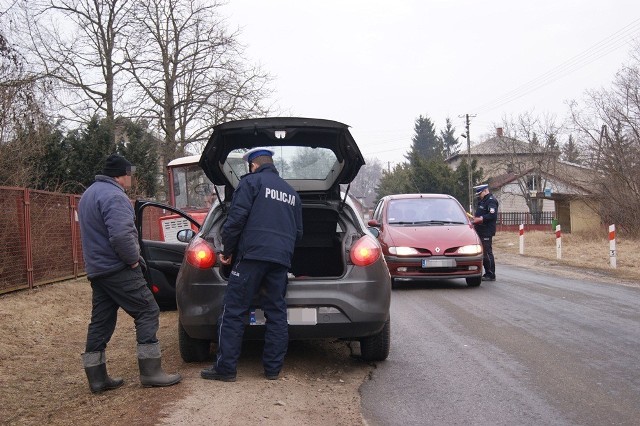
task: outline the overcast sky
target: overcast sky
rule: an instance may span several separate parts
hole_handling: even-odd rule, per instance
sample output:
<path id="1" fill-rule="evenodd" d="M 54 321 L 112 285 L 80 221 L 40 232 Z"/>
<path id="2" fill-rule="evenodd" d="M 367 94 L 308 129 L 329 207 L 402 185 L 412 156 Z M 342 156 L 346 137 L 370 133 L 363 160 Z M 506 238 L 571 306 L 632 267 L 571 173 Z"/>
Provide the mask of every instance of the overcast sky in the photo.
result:
<path id="1" fill-rule="evenodd" d="M 444 128 L 446 118 L 450 117 L 459 135 L 464 132 L 464 114 L 476 114 L 471 123 L 472 144 L 478 143 L 495 132 L 494 127 L 503 117 L 532 111 L 536 114 L 553 113 L 564 119 L 567 100 L 582 99 L 585 90 L 610 86 L 616 72 L 628 59 L 631 40 L 640 38 L 640 0 L 535 0 L 392 0 L 230 0 L 222 9 L 230 29 L 239 28 L 250 59 L 260 64 L 274 76 L 275 100 L 284 113 L 296 116 L 333 119 L 348 124 L 365 157 L 377 157 L 385 164 L 399 162 L 410 147 L 415 119 L 422 114 L 430 117 L 438 130 Z"/>

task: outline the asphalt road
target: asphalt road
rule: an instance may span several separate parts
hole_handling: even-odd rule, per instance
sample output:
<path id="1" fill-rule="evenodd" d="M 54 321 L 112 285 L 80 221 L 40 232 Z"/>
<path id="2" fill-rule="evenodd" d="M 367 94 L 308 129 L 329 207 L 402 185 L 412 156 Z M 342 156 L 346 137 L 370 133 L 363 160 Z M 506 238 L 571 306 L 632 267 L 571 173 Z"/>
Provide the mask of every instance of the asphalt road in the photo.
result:
<path id="1" fill-rule="evenodd" d="M 519 268 L 499 265 L 499 281 L 485 282 L 478 288 L 468 288 L 461 279 L 401 287 L 392 292 L 392 346 L 388 360 L 378 364 L 371 377 L 361 388 L 363 414 L 369 425 L 640 425 L 640 288 L 564 278 Z"/>

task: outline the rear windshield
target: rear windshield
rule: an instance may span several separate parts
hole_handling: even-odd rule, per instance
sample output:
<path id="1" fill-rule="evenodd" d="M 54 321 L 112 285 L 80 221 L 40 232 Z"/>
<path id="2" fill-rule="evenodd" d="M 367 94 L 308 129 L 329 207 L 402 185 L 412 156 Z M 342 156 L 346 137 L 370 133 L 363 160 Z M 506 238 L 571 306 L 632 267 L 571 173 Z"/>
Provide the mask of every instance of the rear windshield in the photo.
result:
<path id="1" fill-rule="evenodd" d="M 331 150 L 324 148 L 318 148 L 291 146 L 268 147 L 275 152 L 274 159 L 274 163 L 280 174 L 280 176 L 286 180 L 320 180 L 335 179 L 335 174 L 339 172 L 336 155 Z M 233 150 L 229 155 L 227 162 L 238 178 L 247 173 L 248 170 L 246 162 L 236 160 L 242 156 L 246 150 Z M 229 159 L 235 159 L 230 162 Z"/>
<path id="2" fill-rule="evenodd" d="M 449 224 L 467 224 L 468 222 L 466 214 L 462 208 L 455 200 L 447 198 L 418 198 L 414 199 L 407 199 L 391 200 L 387 210 L 387 223 L 392 225 L 395 224 L 431 224 L 441 222 Z"/>

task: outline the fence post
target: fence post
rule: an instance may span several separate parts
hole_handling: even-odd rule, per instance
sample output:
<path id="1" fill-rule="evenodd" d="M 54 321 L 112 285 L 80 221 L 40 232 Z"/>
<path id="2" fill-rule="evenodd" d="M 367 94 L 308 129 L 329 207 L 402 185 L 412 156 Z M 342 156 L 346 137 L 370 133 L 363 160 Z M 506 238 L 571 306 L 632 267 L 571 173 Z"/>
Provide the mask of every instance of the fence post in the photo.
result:
<path id="1" fill-rule="evenodd" d="M 78 278 L 78 252 L 76 242 L 77 237 L 76 224 L 76 216 L 77 218 L 75 196 L 73 195 L 69 195 L 70 227 L 71 242 L 72 252 L 73 270 L 73 274 L 74 278 Z"/>
<path id="2" fill-rule="evenodd" d="M 520 255 L 523 255 L 524 253 L 524 224 L 520 224 L 519 227 L 519 251 Z"/>
<path id="3" fill-rule="evenodd" d="M 28 288 L 32 290 L 34 283 L 34 278 L 33 255 L 32 251 L 31 228 L 30 205 L 30 192 L 28 188 L 24 188 L 23 195 L 23 200 L 24 206 L 23 210 L 25 239 L 25 251 L 27 279 Z"/>
<path id="4" fill-rule="evenodd" d="M 557 259 L 561 259 L 562 255 L 562 251 L 561 232 L 561 227 L 558 223 L 555 230 L 556 240 L 556 245 Z"/>
<path id="5" fill-rule="evenodd" d="M 613 224 L 609 226 L 609 248 L 610 266 L 613 268 L 617 268 L 617 255 L 616 251 L 615 228 L 615 224 Z"/>

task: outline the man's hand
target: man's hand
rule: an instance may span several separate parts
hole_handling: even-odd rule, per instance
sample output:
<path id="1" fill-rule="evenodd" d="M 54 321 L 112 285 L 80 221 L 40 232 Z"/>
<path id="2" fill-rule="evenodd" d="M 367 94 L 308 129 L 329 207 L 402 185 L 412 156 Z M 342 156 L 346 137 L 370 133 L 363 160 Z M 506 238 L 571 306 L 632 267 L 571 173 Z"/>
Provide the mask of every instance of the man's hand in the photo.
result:
<path id="1" fill-rule="evenodd" d="M 475 224 L 479 224 L 483 222 L 483 218 L 481 217 L 474 217 L 472 220 L 472 222 L 475 226 Z"/>
<path id="2" fill-rule="evenodd" d="M 232 255 L 226 256 L 224 254 L 220 253 L 219 256 L 220 263 L 223 265 L 230 265 L 232 262 Z"/>

